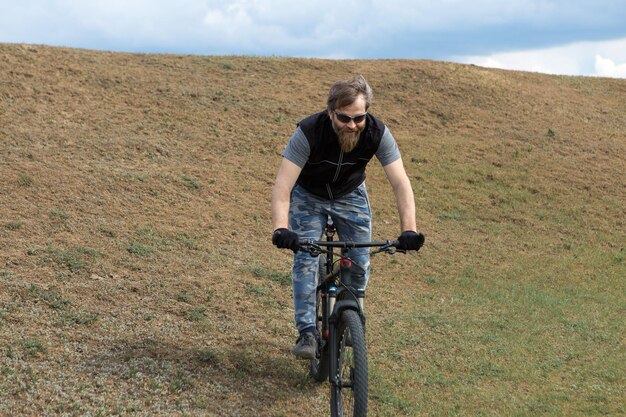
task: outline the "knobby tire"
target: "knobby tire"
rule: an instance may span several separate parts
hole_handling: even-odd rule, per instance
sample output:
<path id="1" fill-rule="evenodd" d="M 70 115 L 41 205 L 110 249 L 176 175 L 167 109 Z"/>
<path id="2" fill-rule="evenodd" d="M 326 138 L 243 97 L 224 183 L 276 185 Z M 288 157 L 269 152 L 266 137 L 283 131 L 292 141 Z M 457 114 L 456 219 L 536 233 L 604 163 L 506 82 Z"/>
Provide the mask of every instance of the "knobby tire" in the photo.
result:
<path id="1" fill-rule="evenodd" d="M 337 378 L 340 383 L 339 387 L 331 384 L 331 417 L 365 417 L 367 413 L 368 391 L 368 375 L 367 354 L 363 323 L 358 313 L 353 310 L 345 310 L 342 314 L 338 331 L 338 373 Z M 352 346 L 346 346 L 346 335 L 350 333 Z"/>

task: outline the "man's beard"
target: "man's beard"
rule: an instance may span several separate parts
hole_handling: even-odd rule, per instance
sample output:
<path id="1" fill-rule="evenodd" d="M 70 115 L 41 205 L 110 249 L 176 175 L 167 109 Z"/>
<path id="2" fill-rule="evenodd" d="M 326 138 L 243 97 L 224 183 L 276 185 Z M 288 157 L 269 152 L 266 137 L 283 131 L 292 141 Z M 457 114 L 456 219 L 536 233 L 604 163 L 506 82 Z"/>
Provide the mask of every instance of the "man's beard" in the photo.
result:
<path id="1" fill-rule="evenodd" d="M 351 152 L 357 146 L 361 133 L 364 129 L 350 129 L 346 126 L 347 127 L 339 128 L 333 121 L 333 127 L 337 135 L 340 146 L 343 151 L 347 153 Z"/>

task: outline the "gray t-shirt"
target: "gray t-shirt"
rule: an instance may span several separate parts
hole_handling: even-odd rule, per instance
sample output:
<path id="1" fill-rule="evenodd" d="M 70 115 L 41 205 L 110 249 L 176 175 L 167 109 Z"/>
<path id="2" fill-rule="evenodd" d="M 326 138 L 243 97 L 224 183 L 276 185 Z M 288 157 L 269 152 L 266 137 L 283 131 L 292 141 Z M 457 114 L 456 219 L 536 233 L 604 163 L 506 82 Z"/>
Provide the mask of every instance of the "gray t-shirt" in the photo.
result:
<path id="1" fill-rule="evenodd" d="M 310 152 L 309 142 L 300 127 L 298 127 L 288 142 L 285 150 L 282 155 L 283 156 L 301 168 L 303 169 L 309 158 Z M 389 129 L 385 125 L 385 129 L 378 149 L 375 155 L 383 167 L 400 159 L 401 155 L 398 146 Z"/>

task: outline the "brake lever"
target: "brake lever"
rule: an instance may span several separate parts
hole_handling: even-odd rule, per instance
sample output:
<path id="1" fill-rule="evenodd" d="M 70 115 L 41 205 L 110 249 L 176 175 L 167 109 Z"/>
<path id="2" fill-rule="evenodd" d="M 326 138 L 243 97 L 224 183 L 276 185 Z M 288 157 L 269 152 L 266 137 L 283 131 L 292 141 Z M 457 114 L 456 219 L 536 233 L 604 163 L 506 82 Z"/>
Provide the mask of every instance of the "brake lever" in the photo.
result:
<path id="1" fill-rule="evenodd" d="M 305 251 L 309 253 L 311 257 L 316 257 L 320 255 L 322 253 L 327 252 L 319 246 L 314 244 L 310 242 L 302 242 L 300 245 L 300 250 Z"/>
<path id="2" fill-rule="evenodd" d="M 316 257 L 320 255 L 323 251 L 324 250 L 319 247 L 313 246 L 312 245 L 308 251 L 311 257 Z"/>
<path id="3" fill-rule="evenodd" d="M 392 255 L 396 253 L 406 253 L 406 250 L 401 249 L 396 247 L 391 243 L 387 244 L 387 245 L 380 247 L 380 249 L 371 252 L 371 256 L 372 255 L 383 252 Z"/>
<path id="4" fill-rule="evenodd" d="M 392 246 L 388 247 L 384 250 L 387 254 L 388 254 L 392 255 L 396 253 L 406 253 L 406 250 L 405 250 Z"/>

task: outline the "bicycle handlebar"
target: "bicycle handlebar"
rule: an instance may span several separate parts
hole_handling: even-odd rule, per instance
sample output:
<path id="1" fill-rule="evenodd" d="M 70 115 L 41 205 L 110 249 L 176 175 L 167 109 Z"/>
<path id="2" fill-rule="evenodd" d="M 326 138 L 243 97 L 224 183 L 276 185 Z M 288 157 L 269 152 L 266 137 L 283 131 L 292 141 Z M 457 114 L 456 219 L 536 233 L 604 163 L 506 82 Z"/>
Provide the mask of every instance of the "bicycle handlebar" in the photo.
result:
<path id="1" fill-rule="evenodd" d="M 300 241 L 298 250 L 309 252 L 312 256 L 316 256 L 322 253 L 330 253 L 333 248 L 347 249 L 371 247 L 375 247 L 380 248 L 370 253 L 372 255 L 382 252 L 393 254 L 397 252 L 406 253 L 406 250 L 401 249 L 399 241 L 397 240 L 392 241 L 390 240 L 378 242 L 362 242 L 340 241 L 317 241 L 310 239 L 304 239 Z M 326 247 L 328 249 L 323 249 L 322 247 Z"/>
<path id="2" fill-rule="evenodd" d="M 317 241 L 310 239 L 302 239 L 300 242 L 301 249 L 304 245 L 306 251 L 306 247 L 313 246 L 323 246 L 331 248 L 341 248 L 350 249 L 354 248 L 375 247 L 392 247 L 399 248 L 400 242 L 397 240 L 392 241 L 390 240 L 378 242 L 363 242 L 341 241 Z"/>

